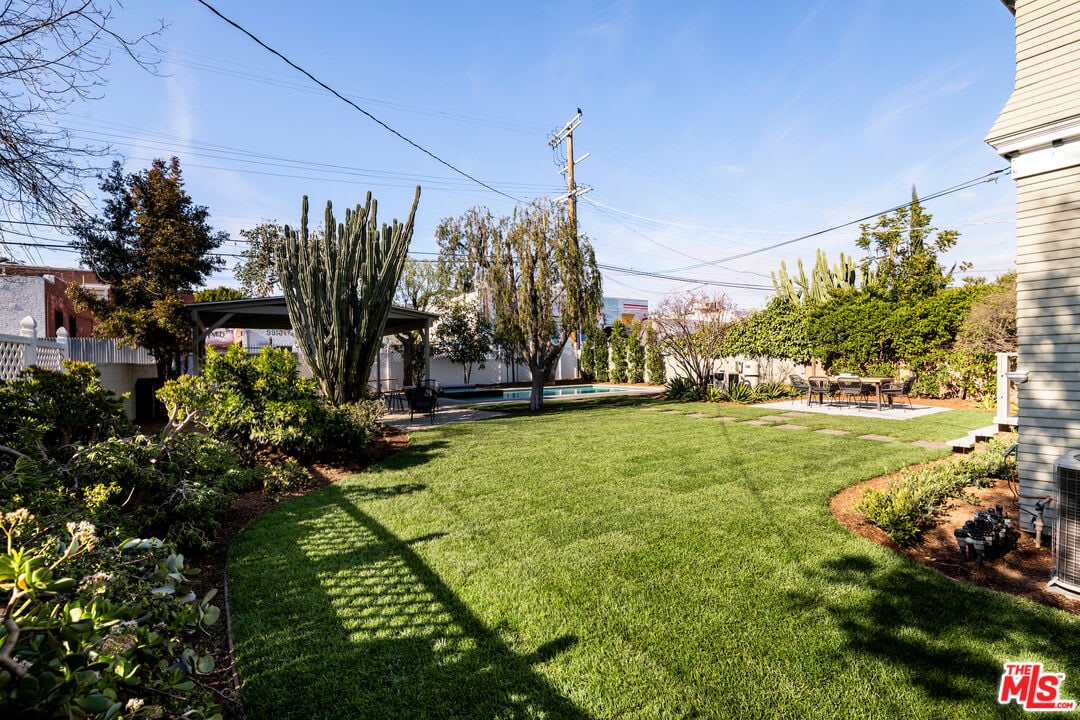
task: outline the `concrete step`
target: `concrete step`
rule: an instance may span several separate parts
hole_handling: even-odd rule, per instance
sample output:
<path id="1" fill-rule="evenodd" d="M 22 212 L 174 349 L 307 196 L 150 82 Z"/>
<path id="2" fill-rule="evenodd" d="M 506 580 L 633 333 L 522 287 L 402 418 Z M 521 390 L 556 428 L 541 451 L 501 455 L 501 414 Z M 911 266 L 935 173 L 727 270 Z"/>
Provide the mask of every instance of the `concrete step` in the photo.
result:
<path id="1" fill-rule="evenodd" d="M 972 451 L 978 442 L 985 442 L 991 439 L 997 434 L 998 430 L 997 425 L 991 425 L 971 431 L 967 436 L 949 442 L 948 445 L 952 448 L 953 452 L 964 454 Z"/>

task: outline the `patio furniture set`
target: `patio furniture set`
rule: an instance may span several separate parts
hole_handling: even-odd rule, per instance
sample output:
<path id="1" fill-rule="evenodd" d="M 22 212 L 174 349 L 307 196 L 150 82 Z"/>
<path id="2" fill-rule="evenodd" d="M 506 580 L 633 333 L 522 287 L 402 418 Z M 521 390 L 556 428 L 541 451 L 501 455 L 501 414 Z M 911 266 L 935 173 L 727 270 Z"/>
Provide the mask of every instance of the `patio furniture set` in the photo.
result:
<path id="1" fill-rule="evenodd" d="M 813 404 L 815 397 L 820 405 L 824 405 L 828 399 L 831 405 L 841 401 L 849 405 L 853 402 L 857 408 L 870 401 L 873 395 L 877 410 L 881 411 L 883 398 L 887 403 L 889 408 L 893 407 L 895 398 L 904 398 L 908 407 L 912 407 L 910 400 L 910 393 L 915 381 L 915 376 L 911 376 L 901 381 L 895 381 L 890 377 L 862 377 L 853 375 L 823 376 L 812 376 L 805 379 L 799 375 L 793 374 L 788 376 L 790 384 L 801 393 L 806 393 L 808 406 Z"/>
<path id="2" fill-rule="evenodd" d="M 428 415 L 432 424 L 438 405 L 438 399 L 442 389 L 441 382 L 429 378 L 423 380 L 417 385 L 392 388 L 384 391 L 377 388 L 372 388 L 372 395 L 383 398 L 389 410 L 398 410 L 402 412 L 408 407 L 410 414 L 410 423 L 416 414 Z M 387 379 L 392 385 L 393 379 Z"/>

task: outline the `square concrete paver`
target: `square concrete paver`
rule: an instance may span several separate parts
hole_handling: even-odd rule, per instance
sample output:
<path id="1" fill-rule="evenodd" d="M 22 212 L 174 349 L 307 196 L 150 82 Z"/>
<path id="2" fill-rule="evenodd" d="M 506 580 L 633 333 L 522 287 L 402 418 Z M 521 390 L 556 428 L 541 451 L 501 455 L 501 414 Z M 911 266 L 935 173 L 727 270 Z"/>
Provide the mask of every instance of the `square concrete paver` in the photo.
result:
<path id="1" fill-rule="evenodd" d="M 757 426 L 766 426 L 771 424 L 767 421 L 761 420 L 749 420 L 741 423 L 742 424 L 752 425 Z"/>
<path id="2" fill-rule="evenodd" d="M 813 415 L 812 413 L 798 412 L 788 412 L 783 414 L 784 416 L 790 418 L 801 418 L 812 417 Z"/>
<path id="3" fill-rule="evenodd" d="M 851 433 L 850 432 L 841 430 L 825 428 L 814 431 L 821 434 L 833 435 L 837 436 L 848 435 Z"/>
<path id="4" fill-rule="evenodd" d="M 893 437 L 871 434 L 865 434 L 867 435 L 858 436 L 859 439 L 879 441 L 882 442 L 892 442 L 897 439 Z"/>
<path id="5" fill-rule="evenodd" d="M 737 418 L 729 416 L 716 416 L 713 420 L 722 422 L 733 421 L 737 419 Z"/>
<path id="6" fill-rule="evenodd" d="M 793 424 L 782 424 L 780 425 L 776 425 L 774 429 L 789 430 L 805 430 L 809 427 Z"/>
<path id="7" fill-rule="evenodd" d="M 910 443 L 913 446 L 928 448 L 945 448 L 950 447 L 948 443 L 932 441 L 918 440 Z"/>
<path id="8" fill-rule="evenodd" d="M 690 417 L 697 418 L 707 417 L 707 415 L 703 413 L 690 413 L 686 416 Z"/>
<path id="9" fill-rule="evenodd" d="M 777 422 L 785 422 L 789 420 L 789 417 L 786 416 L 768 415 L 766 416 L 761 416 L 757 419 L 768 421 Z"/>

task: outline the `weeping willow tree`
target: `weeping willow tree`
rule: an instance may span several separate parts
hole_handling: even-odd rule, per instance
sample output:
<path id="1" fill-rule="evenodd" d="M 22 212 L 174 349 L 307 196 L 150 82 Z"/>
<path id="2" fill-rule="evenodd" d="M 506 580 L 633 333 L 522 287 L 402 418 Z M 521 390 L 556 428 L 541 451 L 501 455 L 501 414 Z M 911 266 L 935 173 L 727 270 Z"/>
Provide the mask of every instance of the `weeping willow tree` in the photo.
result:
<path id="1" fill-rule="evenodd" d="M 410 213 L 404 225 L 394 219 L 392 225 L 377 225 L 377 203 L 368 191 L 365 204 L 346 211 L 345 223 L 336 223 L 331 203 L 327 201 L 323 233 L 308 233 L 308 197 L 304 196 L 299 230 L 285 226 L 285 237 L 278 255 L 278 266 L 290 320 L 296 340 L 324 395 L 336 406 L 363 398 L 369 374 L 379 348 L 397 285 L 405 263 L 420 193 L 418 185 Z"/>
<path id="2" fill-rule="evenodd" d="M 602 305 L 602 283 L 591 244 L 584 236 L 580 236 L 568 218 L 565 209 L 540 199 L 526 207 L 517 209 L 503 231 L 494 234 L 495 240 L 491 245 L 488 280 L 493 291 L 497 327 L 501 334 L 515 342 L 532 375 L 530 411 L 542 409 L 544 384 L 559 359 L 568 340 L 582 330 L 595 324 Z"/>

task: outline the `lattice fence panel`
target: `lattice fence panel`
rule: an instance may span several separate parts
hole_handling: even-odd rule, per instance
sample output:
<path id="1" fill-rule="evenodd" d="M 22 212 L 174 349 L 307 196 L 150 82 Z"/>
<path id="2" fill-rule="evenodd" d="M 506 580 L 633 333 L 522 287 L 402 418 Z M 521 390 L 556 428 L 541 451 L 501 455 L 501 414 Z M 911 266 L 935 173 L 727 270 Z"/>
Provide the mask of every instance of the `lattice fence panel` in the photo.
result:
<path id="1" fill-rule="evenodd" d="M 25 343 L 4 340 L 0 340 L 0 380 L 11 380 L 16 379 L 23 368 L 23 364 L 25 353 Z"/>

